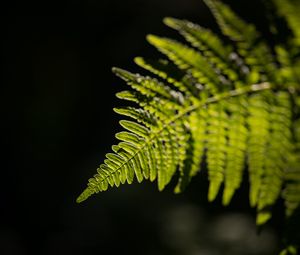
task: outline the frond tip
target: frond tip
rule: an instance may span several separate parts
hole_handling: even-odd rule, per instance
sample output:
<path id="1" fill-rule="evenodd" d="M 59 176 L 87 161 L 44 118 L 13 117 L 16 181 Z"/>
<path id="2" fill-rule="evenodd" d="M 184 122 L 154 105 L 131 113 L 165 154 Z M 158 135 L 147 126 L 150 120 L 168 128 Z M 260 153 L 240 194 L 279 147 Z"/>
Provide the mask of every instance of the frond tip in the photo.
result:
<path id="1" fill-rule="evenodd" d="M 86 188 L 78 197 L 76 200 L 77 203 L 79 203 L 83 202 L 89 198 L 93 193 L 93 191 L 88 188 Z"/>

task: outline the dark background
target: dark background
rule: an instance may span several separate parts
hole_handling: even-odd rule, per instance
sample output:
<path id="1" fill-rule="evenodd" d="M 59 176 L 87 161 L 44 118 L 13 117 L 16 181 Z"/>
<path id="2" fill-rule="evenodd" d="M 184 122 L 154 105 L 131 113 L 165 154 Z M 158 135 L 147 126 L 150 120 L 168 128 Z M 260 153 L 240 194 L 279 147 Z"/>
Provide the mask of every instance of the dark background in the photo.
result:
<path id="1" fill-rule="evenodd" d="M 172 184 L 162 193 L 158 192 L 155 184 L 127 185 L 93 197 L 81 205 L 75 204 L 75 199 L 85 187 L 88 178 L 92 176 L 115 140 L 114 133 L 119 130 L 118 123 L 119 117 L 112 111 L 113 107 L 122 104 L 113 95 L 125 87 L 124 83 L 116 78 L 111 72 L 112 65 L 138 72 L 142 71 L 134 65 L 132 59 L 136 56 L 160 57 L 158 53 L 145 41 L 145 35 L 150 33 L 180 38 L 176 33 L 165 27 L 161 21 L 166 16 L 185 18 L 218 31 L 210 13 L 200 0 L 101 0 L 71 1 L 36 1 L 8 2 L 2 9 L 2 51 L 4 63 L 2 70 L 4 79 L 1 88 L 1 142 L 3 146 L 1 168 L 1 186 L 0 255 L 21 254 L 123 254 L 176 254 L 183 255 L 250 254 L 273 254 L 278 248 L 278 223 L 275 218 L 266 227 L 260 236 L 256 236 L 254 211 L 247 207 L 247 182 L 229 208 L 221 208 L 218 202 L 208 206 L 206 199 L 207 182 L 201 175 L 196 178 L 184 194 L 176 195 L 172 193 Z M 245 18 L 256 22 L 263 28 L 261 8 L 257 1 L 241 1 L 234 6 Z"/>

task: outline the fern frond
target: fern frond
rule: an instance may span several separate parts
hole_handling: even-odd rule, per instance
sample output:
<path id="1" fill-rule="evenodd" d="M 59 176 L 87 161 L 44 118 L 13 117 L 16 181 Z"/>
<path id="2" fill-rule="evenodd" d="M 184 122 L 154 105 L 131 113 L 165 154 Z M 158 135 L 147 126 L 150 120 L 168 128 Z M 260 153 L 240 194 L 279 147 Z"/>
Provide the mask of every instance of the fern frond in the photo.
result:
<path id="1" fill-rule="evenodd" d="M 125 107 L 114 108 L 115 112 L 131 120 L 121 120 L 120 124 L 124 130 L 116 134 L 119 143 L 112 146 L 112 152 L 107 154 L 103 164 L 97 169 L 97 173 L 89 181 L 88 186 L 76 201 L 81 203 L 91 195 L 125 183 L 131 184 L 135 178 L 139 183 L 144 180 L 157 181 L 158 189 L 162 191 L 179 171 L 179 179 L 174 191 L 178 194 L 185 189 L 193 177 L 201 170 L 200 166 L 206 164 L 209 182 L 208 201 L 214 201 L 222 189 L 223 205 L 228 205 L 241 185 L 244 174 L 244 170 L 248 168 L 250 186 L 249 197 L 250 205 L 257 209 L 257 224 L 261 225 L 271 218 L 271 209 L 281 194 L 285 204 L 286 216 L 291 217 L 300 205 L 300 84 L 300 62 L 299 55 L 300 35 L 298 29 L 299 18 L 295 13 L 300 7 L 295 0 L 284 1 L 274 0 L 294 33 L 291 51 L 288 45 L 269 46 L 263 39 L 254 26 L 244 21 L 227 6 L 218 0 L 205 0 L 225 35 L 233 42 L 228 46 L 212 32 L 188 21 L 169 18 L 164 19 L 165 24 L 179 32 L 191 46 L 171 39 L 150 35 L 146 39 L 167 58 L 157 61 L 139 57 L 135 59 L 135 63 L 156 77 L 143 76 L 117 68 L 112 69 L 132 89 L 117 93 L 117 97 L 135 104 Z M 288 248 L 282 253 L 294 252 L 293 248 Z"/>
<path id="2" fill-rule="evenodd" d="M 148 178 L 147 173 L 141 166 L 145 165 L 148 160 L 148 167 L 153 176 L 152 181 L 157 175 L 159 190 L 162 190 L 171 180 L 170 176 L 175 172 L 174 164 L 169 164 L 170 152 L 164 153 L 164 150 L 171 150 L 165 146 L 168 141 L 164 135 L 166 131 L 171 127 L 176 127 L 175 132 L 178 142 L 186 139 L 186 130 L 184 122 L 189 114 L 209 105 L 214 104 L 227 99 L 247 94 L 270 89 L 270 84 L 265 83 L 253 85 L 230 91 L 219 94 L 214 97 L 207 98 L 199 101 L 195 104 L 182 109 L 175 114 L 171 115 L 167 118 L 161 119 L 158 127 L 153 126 L 151 130 L 142 125 L 131 121 L 121 121 L 120 124 L 128 131 L 132 134 L 125 139 L 117 145 L 113 146 L 113 150 L 118 157 L 123 159 L 122 164 L 120 161 L 116 162 L 109 159 L 105 160 L 105 164 L 102 164 L 93 178 L 89 179 L 89 183 L 87 189 L 78 197 L 77 202 L 81 202 L 85 200 L 94 193 L 107 190 L 108 186 L 119 186 L 120 182 L 120 177 L 126 176 L 128 183 L 132 183 L 133 176 L 136 176 L 138 182 L 142 182 L 144 178 Z M 178 155 L 182 155 L 177 163 L 178 167 L 182 165 L 186 157 L 186 143 L 178 143 L 177 147 Z M 217 172 L 219 168 L 215 171 L 214 166 L 212 168 L 212 178 L 217 177 L 215 182 L 217 186 L 219 176 Z M 215 186 L 211 186 L 211 192 L 216 193 Z M 123 71 L 117 68 L 120 76 Z M 128 71 L 123 74 L 128 77 Z M 220 152 L 220 159 L 222 159 L 222 153 Z M 149 165 L 153 161 L 156 163 Z"/>

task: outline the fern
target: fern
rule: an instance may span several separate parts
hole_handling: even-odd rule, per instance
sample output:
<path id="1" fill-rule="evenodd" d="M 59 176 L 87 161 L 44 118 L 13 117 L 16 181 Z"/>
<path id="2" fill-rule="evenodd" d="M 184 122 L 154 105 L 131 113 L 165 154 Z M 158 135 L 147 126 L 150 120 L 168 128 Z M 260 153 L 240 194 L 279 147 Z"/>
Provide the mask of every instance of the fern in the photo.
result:
<path id="1" fill-rule="evenodd" d="M 103 164 L 97 169 L 97 173 L 89 181 L 88 186 L 78 198 L 76 202 L 82 202 L 92 195 L 127 182 L 131 184 L 135 178 L 140 183 L 145 179 L 152 181 L 157 180 L 159 190 L 163 190 L 178 170 L 179 178 L 175 193 L 182 192 L 194 176 L 201 170 L 199 166 L 206 164 L 209 182 L 208 201 L 214 201 L 220 192 L 223 197 L 223 204 L 228 205 L 241 185 L 245 169 L 248 169 L 250 186 L 249 197 L 250 205 L 257 209 L 257 224 L 262 225 L 271 218 L 271 208 L 281 196 L 285 202 L 286 216 L 291 217 L 300 204 L 300 99 L 300 59 L 298 53 L 300 49 L 299 15 L 300 5 L 296 0 L 273 0 L 280 16 L 284 17 L 291 31 L 286 43 L 270 46 L 252 24 L 248 24 L 239 17 L 225 4 L 216 0 L 204 0 L 214 15 L 224 36 L 230 41 L 229 46 L 212 32 L 188 21 L 168 18 L 163 21 L 166 25 L 178 31 L 191 45 L 187 45 L 172 39 L 149 35 L 146 40 L 166 57 L 158 61 L 136 57 L 136 64 L 153 74 L 156 78 L 134 74 L 118 68 L 112 70 L 128 84 L 131 89 L 118 93 L 116 97 L 135 103 L 135 106 L 114 109 L 116 113 L 132 119 L 119 121 L 125 130 L 115 135 L 120 142 L 112 147 L 113 152 L 107 154 Z M 293 244 L 288 243 L 288 248 L 281 253 L 285 254 L 296 249 Z"/>

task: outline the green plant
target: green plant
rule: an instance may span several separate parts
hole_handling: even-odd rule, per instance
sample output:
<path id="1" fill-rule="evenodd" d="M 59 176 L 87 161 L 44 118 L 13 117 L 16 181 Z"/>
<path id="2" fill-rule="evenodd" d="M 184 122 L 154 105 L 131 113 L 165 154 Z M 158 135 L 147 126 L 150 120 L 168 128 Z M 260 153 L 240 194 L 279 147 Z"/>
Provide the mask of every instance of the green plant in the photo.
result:
<path id="1" fill-rule="evenodd" d="M 191 45 L 191 47 L 171 39 L 150 35 L 146 39 L 167 58 L 156 61 L 149 60 L 139 57 L 135 59 L 136 64 L 153 73 L 156 78 L 134 74 L 118 68 L 112 70 L 133 89 L 117 93 L 117 97 L 135 103 L 127 107 L 113 109 L 118 113 L 134 120 L 120 120 L 121 126 L 127 130 L 116 134 L 121 143 L 112 146 L 113 153 L 107 153 L 104 162 L 97 170 L 98 173 L 91 178 L 85 191 L 78 197 L 77 202 L 82 202 L 95 193 L 107 190 L 109 186 L 119 186 L 127 181 L 130 185 L 135 178 L 141 183 L 144 179 L 157 180 L 159 190 L 163 190 L 177 171 L 181 174 L 174 192 L 182 192 L 192 178 L 199 172 L 201 163 L 205 161 L 208 171 L 209 185 L 208 197 L 209 201 L 214 201 L 223 185 L 223 204 L 228 205 L 236 191 L 240 187 L 245 169 L 248 169 L 250 186 L 249 197 L 251 207 L 257 208 L 257 224 L 262 225 L 271 218 L 271 208 L 281 196 L 284 201 L 286 216 L 291 219 L 300 202 L 300 94 L 300 15 L 300 3 L 296 0 L 273 0 L 271 7 L 276 9 L 276 13 L 271 20 L 271 31 L 275 42 L 269 44 L 253 25 L 247 23 L 238 17 L 228 6 L 217 0 L 204 0 L 214 15 L 225 38 L 222 40 L 211 31 L 187 21 L 168 18 L 164 20 L 165 24 L 178 31 Z M 283 36 L 278 28 L 277 23 L 285 24 L 289 30 Z M 297 253 L 295 246 L 288 246 L 281 254 Z M 294 245 L 293 241 L 286 240 L 287 245 Z"/>

